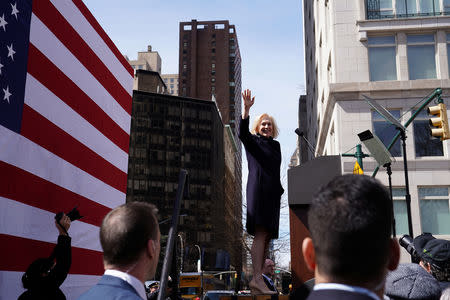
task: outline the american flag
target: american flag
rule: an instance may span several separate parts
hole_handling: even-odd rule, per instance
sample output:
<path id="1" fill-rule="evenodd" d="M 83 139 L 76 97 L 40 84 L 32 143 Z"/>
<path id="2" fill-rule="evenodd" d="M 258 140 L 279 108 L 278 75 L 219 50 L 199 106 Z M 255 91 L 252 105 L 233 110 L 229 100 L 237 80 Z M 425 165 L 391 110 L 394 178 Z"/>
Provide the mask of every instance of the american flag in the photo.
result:
<path id="1" fill-rule="evenodd" d="M 108 211 L 125 202 L 131 111 L 133 70 L 86 7 L 81 0 L 0 0 L 0 7 L 0 299 L 16 299 L 23 291 L 21 278 L 28 265 L 36 258 L 49 256 L 57 240 L 57 230 L 54 225 L 54 214 L 61 211 L 67 212 L 77 205 L 84 218 L 72 223 L 69 233 L 72 238 L 72 265 L 69 274 L 61 288 L 68 299 L 74 299 L 96 282 L 103 273 L 102 256 L 98 233 L 101 220 Z"/>

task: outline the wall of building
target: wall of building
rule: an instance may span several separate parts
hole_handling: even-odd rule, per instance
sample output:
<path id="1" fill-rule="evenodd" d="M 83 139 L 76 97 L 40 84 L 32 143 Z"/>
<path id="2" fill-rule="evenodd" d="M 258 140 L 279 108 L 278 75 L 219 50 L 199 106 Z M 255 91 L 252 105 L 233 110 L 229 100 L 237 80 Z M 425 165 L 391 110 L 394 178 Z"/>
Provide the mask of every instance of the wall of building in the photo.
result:
<path id="1" fill-rule="evenodd" d="M 178 96 L 179 94 L 178 90 L 179 82 L 179 78 L 178 74 L 162 74 L 161 77 L 166 85 L 167 87 L 168 94 L 175 96 Z"/>
<path id="2" fill-rule="evenodd" d="M 448 104 L 446 97 L 450 91 L 448 56 L 449 50 L 450 17 L 439 12 L 435 15 L 423 16 L 417 14 L 406 17 L 396 17 L 395 0 L 389 18 L 366 16 L 366 4 L 368 0 L 348 1 L 304 1 L 305 58 L 307 82 L 307 93 L 306 100 L 308 137 L 316 147 L 316 155 L 329 155 L 355 152 L 355 146 L 360 142 L 357 134 L 368 129 L 375 133 L 376 115 L 364 99 L 363 94 L 370 97 L 389 110 L 397 110 L 400 121 L 404 124 L 412 115 L 412 111 L 418 108 L 421 100 L 438 87 L 443 88 L 444 102 Z M 414 123 L 407 128 L 406 151 L 408 163 L 410 191 L 412 199 L 413 230 L 415 235 L 432 228 L 438 230 L 434 233 L 441 237 L 450 238 L 450 231 L 439 227 L 447 221 L 450 225 L 449 196 L 450 176 L 449 141 L 442 142 L 442 153 L 438 155 L 426 155 L 418 154 L 434 142 L 430 135 L 423 134 Z M 403 157 L 397 156 L 393 165 L 393 184 L 396 189 L 404 188 Z M 433 52 L 429 55 L 413 56 L 414 47 L 426 44 Z M 364 163 L 365 174 L 371 174 L 376 166 L 373 158 L 365 158 Z M 402 210 L 403 202 L 395 202 L 396 215 L 403 224 L 405 219 Z M 355 160 L 353 158 L 344 158 L 344 172 L 352 172 Z M 375 55 L 381 46 L 393 55 L 375 59 Z M 388 185 L 386 170 L 380 170 L 376 177 Z M 417 70 L 418 65 L 431 72 L 420 78 L 415 78 L 421 69 Z M 434 209 L 427 205 L 434 204 L 443 206 L 430 218 L 430 212 Z M 428 42 L 412 43 L 418 39 L 433 39 Z M 379 68 L 391 70 L 388 75 L 382 72 L 377 72 Z M 429 223 L 432 219 L 440 220 L 441 225 Z M 389 42 L 380 43 L 382 37 L 388 37 Z M 423 64 L 427 60 L 433 61 L 434 66 Z M 396 200 L 402 200 L 402 190 Z M 428 115 L 420 119 L 424 122 Z M 432 196 L 432 192 L 441 194 Z M 407 256 L 403 252 L 403 260 Z"/>
<path id="3" fill-rule="evenodd" d="M 141 70 L 137 70 L 135 73 L 135 79 L 133 85 L 133 90 L 138 90 L 146 92 L 156 93 L 167 94 L 168 92 L 167 88 L 159 73 L 151 71 Z"/>

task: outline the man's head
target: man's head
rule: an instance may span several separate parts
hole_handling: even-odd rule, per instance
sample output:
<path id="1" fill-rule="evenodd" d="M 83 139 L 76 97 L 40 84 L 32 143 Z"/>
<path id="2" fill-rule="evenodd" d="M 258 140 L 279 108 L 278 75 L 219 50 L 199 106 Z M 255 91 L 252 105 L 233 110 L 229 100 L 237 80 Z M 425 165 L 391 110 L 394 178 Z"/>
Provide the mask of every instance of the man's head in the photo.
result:
<path id="1" fill-rule="evenodd" d="M 268 259 L 265 259 L 262 271 L 263 274 L 270 277 L 274 275 L 274 271 L 275 265 L 273 261 L 271 259 L 267 258 Z"/>
<path id="2" fill-rule="evenodd" d="M 316 283 L 318 281 L 340 283 L 377 288 L 381 284 L 388 270 L 395 269 L 398 264 L 399 256 L 399 250 L 397 242 L 391 239 L 392 217 L 392 205 L 387 189 L 372 177 L 358 175 L 343 175 L 336 178 L 320 189 L 313 199 L 308 214 L 308 221 L 311 238 L 306 238 L 303 242 L 303 253 L 307 266 L 316 273 Z"/>
<path id="3" fill-rule="evenodd" d="M 437 239 L 429 233 L 424 233 L 414 238 L 414 247 L 420 260 L 420 264 L 425 270 L 433 275 L 437 280 L 442 281 L 450 281 L 450 241 L 442 239 Z"/>
<path id="4" fill-rule="evenodd" d="M 158 260 L 160 248 L 160 233 L 156 215 L 157 211 L 156 207 L 152 204 L 141 202 L 131 202 L 120 206 L 109 212 L 103 220 L 100 230 L 100 240 L 103 250 L 104 262 L 106 268 L 112 268 L 122 270 L 127 270 L 145 265 L 148 277 L 153 277 L 155 272 Z"/>

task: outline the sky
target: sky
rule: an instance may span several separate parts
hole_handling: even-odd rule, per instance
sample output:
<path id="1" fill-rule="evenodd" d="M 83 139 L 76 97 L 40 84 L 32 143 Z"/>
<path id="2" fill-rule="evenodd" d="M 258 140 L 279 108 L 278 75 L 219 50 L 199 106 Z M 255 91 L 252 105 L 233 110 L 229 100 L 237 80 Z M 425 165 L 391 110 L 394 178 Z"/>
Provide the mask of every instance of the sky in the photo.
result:
<path id="1" fill-rule="evenodd" d="M 83 0 L 86 5 L 120 51 L 131 59 L 136 59 L 138 51 L 146 51 L 148 45 L 152 45 L 152 50 L 158 52 L 162 60 L 162 74 L 178 73 L 179 23 L 195 19 L 199 21 L 226 20 L 235 25 L 242 61 L 242 89 L 251 89 L 256 101 L 250 112 L 251 118 L 263 113 L 268 113 L 274 117 L 280 130 L 279 140 L 283 156 L 282 171 L 283 185 L 286 191 L 282 200 L 287 202 L 287 171 L 290 158 L 296 147 L 297 136 L 294 131 L 298 123 L 298 99 L 305 91 L 302 20 L 302 0 L 275 1 L 271 0 L 230 0 L 226 1 L 212 0 L 135 0 L 131 1 L 115 0 Z M 280 237 L 289 232 L 287 205 L 284 207 L 280 221 Z M 243 183 L 245 188 L 247 172 L 246 161 L 243 160 Z M 281 265 L 286 265 L 290 259 L 289 255 L 283 255 Z"/>

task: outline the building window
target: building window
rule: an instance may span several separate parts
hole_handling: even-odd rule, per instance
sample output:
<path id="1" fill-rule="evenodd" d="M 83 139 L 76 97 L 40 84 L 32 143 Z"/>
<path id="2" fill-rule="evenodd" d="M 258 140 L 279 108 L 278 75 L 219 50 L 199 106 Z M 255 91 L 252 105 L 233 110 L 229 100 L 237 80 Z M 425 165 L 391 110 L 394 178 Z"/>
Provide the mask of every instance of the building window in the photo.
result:
<path id="1" fill-rule="evenodd" d="M 420 16 L 441 15 L 440 2 L 441 0 L 366 0 L 367 14 L 367 19 L 371 19 L 392 18 L 396 17 L 399 18 Z M 446 12 L 446 3 L 450 1 L 447 0 L 442 0 L 444 4 L 444 12 Z"/>
<path id="2" fill-rule="evenodd" d="M 409 234 L 408 223 L 407 208 L 405 198 L 406 191 L 405 188 L 392 188 L 393 205 L 395 222 L 396 235 Z"/>
<path id="3" fill-rule="evenodd" d="M 435 42 L 434 35 L 430 34 L 425 35 L 407 35 L 407 50 L 408 62 L 409 78 L 410 80 L 436 78 L 435 50 Z"/>
<path id="4" fill-rule="evenodd" d="M 211 82 L 215 82 L 215 78 L 213 76 L 211 79 Z"/>
<path id="5" fill-rule="evenodd" d="M 213 48 L 211 49 L 212 53 L 215 53 L 217 51 L 215 50 L 217 49 Z"/>
<path id="6" fill-rule="evenodd" d="M 443 10 L 445 15 L 448 15 L 450 12 L 450 0 L 443 0 Z"/>
<path id="7" fill-rule="evenodd" d="M 440 10 L 439 0 L 396 0 L 396 6 L 395 4 L 396 12 L 397 16 L 401 17 L 405 16 L 428 15 L 434 15 L 439 14 Z"/>
<path id="8" fill-rule="evenodd" d="M 183 64 L 183 69 L 186 70 L 187 68 L 187 64 Z"/>
<path id="9" fill-rule="evenodd" d="M 379 3 L 380 7 L 379 9 L 381 17 L 388 16 L 392 16 L 393 14 L 393 0 L 380 0 Z"/>
<path id="10" fill-rule="evenodd" d="M 429 122 L 429 117 L 426 112 L 427 111 L 422 110 L 416 117 L 413 122 L 414 136 L 415 151 L 416 157 L 433 156 L 443 156 L 443 143 L 437 138 L 431 136 Z"/>
<path id="11" fill-rule="evenodd" d="M 391 142 L 393 138 L 398 132 L 394 125 L 385 120 L 378 112 L 372 110 L 372 120 L 373 130 L 375 134 L 383 143 L 387 147 Z M 400 157 L 402 152 L 401 151 L 401 147 L 400 140 L 399 138 L 389 151 L 393 157 Z M 395 118 L 400 119 L 400 110 L 391 110 L 389 111 Z"/>
<path id="12" fill-rule="evenodd" d="M 397 80 L 396 65 L 396 53 L 395 36 L 385 36 L 383 37 L 369 37 L 368 41 L 370 80 L 372 81 L 393 80 Z"/>
<path id="13" fill-rule="evenodd" d="M 418 189 L 419 193 L 420 215 L 422 228 L 422 232 L 429 232 L 435 235 L 450 234 L 450 222 L 449 199 L 449 192 L 448 187 L 423 187 Z"/>
<path id="14" fill-rule="evenodd" d="M 174 82 L 174 78 L 170 78 L 170 83 L 173 83 Z"/>

